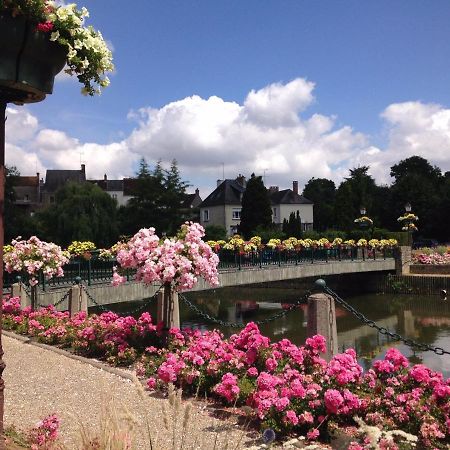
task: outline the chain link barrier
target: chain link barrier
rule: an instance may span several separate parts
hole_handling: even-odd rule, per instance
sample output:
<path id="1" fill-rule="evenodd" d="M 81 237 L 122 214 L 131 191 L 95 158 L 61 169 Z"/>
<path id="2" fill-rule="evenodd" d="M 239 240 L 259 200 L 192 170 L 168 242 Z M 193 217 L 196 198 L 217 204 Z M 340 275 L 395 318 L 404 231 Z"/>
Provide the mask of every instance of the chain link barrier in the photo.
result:
<path id="1" fill-rule="evenodd" d="M 132 310 L 127 311 L 123 311 L 119 313 L 115 312 L 115 314 L 122 315 L 132 315 L 140 312 L 147 308 L 153 301 L 164 286 L 160 286 L 153 296 L 149 297 L 148 300 L 143 302 L 143 304 Z M 95 299 L 90 293 L 87 289 L 85 285 L 80 283 L 81 290 L 83 289 L 87 296 L 94 306 L 98 308 L 103 312 L 110 312 L 111 310 L 107 308 L 103 305 L 98 303 Z"/>
<path id="2" fill-rule="evenodd" d="M 70 293 L 70 289 L 69 289 L 60 300 L 58 300 L 55 304 L 51 305 L 48 305 L 38 304 L 39 307 L 44 308 L 49 307 L 47 306 L 52 306 L 56 308 L 58 306 L 64 302 L 69 297 Z M 30 298 L 31 300 L 31 297 Z"/>
<path id="3" fill-rule="evenodd" d="M 208 321 L 219 325 L 224 327 L 233 328 L 243 328 L 247 325 L 245 323 L 229 322 L 223 321 L 212 316 L 207 313 L 199 308 L 193 303 L 187 299 L 187 297 L 180 293 L 179 296 L 187 306 L 199 316 Z M 295 309 L 299 306 L 303 304 L 307 304 L 308 298 L 311 292 L 307 292 L 303 297 L 296 302 L 292 304 L 287 308 L 265 319 L 257 321 L 251 321 L 258 325 L 262 325 L 276 320 L 286 315 Z"/>
<path id="4" fill-rule="evenodd" d="M 322 290 L 333 297 L 335 301 L 352 314 L 363 323 L 368 326 L 377 330 L 378 333 L 394 340 L 395 341 L 400 341 L 411 348 L 423 351 L 429 351 L 433 352 L 437 355 L 442 356 L 446 354 L 450 356 L 450 352 L 440 347 L 436 347 L 426 344 L 419 343 L 411 339 L 403 337 L 400 334 L 389 331 L 386 327 L 381 326 L 372 320 L 368 319 L 365 315 L 358 311 L 351 305 L 349 304 L 327 286 L 325 286 Z"/>

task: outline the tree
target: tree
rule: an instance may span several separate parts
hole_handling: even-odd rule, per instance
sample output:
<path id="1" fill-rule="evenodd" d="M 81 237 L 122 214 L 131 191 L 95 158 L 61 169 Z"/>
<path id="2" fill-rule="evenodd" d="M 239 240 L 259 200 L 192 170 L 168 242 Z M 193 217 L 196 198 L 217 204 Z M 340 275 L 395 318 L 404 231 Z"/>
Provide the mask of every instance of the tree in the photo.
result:
<path id="1" fill-rule="evenodd" d="M 151 172 L 144 158 L 140 162 L 139 169 L 134 180 L 132 193 L 133 197 L 129 200 L 128 204 L 120 209 L 121 232 L 126 235 L 131 235 L 141 228 L 154 227 L 158 233 L 173 234 L 183 221 L 182 204 L 185 197 L 185 191 L 188 184 L 181 180 L 176 160 L 173 160 L 169 170 L 163 170 L 160 160 L 156 163 L 155 167 Z"/>
<path id="2" fill-rule="evenodd" d="M 243 194 L 242 201 L 241 219 L 239 227 L 239 232 L 244 235 L 247 239 L 251 237 L 252 233 L 259 227 L 268 228 L 272 223 L 272 210 L 268 191 L 265 187 L 261 176 L 257 176 L 253 173 L 247 183 L 246 189 Z"/>
<path id="3" fill-rule="evenodd" d="M 117 202 L 97 186 L 91 183 L 68 183 L 55 193 L 55 204 L 36 214 L 41 235 L 43 239 L 52 241 L 61 245 L 66 246 L 75 240 L 90 240 L 100 247 L 107 247 L 117 241 L 118 237 L 117 214 Z"/>
<path id="4" fill-rule="evenodd" d="M 289 220 L 285 219 L 284 218 L 282 230 L 287 236 L 292 237 L 301 238 L 302 234 L 302 225 L 300 215 L 298 209 L 296 213 L 292 212 L 290 213 Z"/>
<path id="5" fill-rule="evenodd" d="M 227 238 L 226 228 L 220 225 L 209 225 L 205 227 L 205 236 L 204 241 L 212 240 L 216 241 L 221 240 L 226 240 Z"/>
<path id="6" fill-rule="evenodd" d="M 336 193 L 336 187 L 333 181 L 323 178 L 311 178 L 305 186 L 303 192 L 303 196 L 314 202 L 314 228 L 318 231 L 323 231 L 334 226 L 334 205 Z"/>
<path id="7" fill-rule="evenodd" d="M 420 236 L 430 237 L 444 240 L 449 235 L 442 226 L 443 220 L 446 210 L 446 186 L 445 177 L 443 177 L 439 168 L 430 164 L 426 159 L 418 156 L 412 156 L 391 167 L 391 176 L 393 176 L 395 181 L 391 187 L 393 217 L 392 222 L 404 211 L 404 205 L 409 202 L 412 206 L 414 213 L 418 215 L 419 219 L 418 227 Z"/>

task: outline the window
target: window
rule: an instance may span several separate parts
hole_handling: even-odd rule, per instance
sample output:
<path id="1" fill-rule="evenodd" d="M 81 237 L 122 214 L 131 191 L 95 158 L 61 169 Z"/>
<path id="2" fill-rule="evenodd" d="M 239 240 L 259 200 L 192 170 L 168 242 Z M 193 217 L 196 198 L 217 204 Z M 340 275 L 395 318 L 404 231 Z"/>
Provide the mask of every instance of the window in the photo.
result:
<path id="1" fill-rule="evenodd" d="M 241 216 L 241 209 L 235 208 L 232 211 L 232 219 L 235 220 L 240 220 Z"/>
<path id="2" fill-rule="evenodd" d="M 27 193 L 24 198 L 25 201 L 29 201 L 29 196 Z"/>
<path id="3" fill-rule="evenodd" d="M 276 218 L 277 218 L 277 208 L 273 208 L 273 212 L 272 210 L 273 214 L 273 217 Z"/>
<path id="4" fill-rule="evenodd" d="M 113 193 L 115 194 L 112 194 L 112 198 L 117 200 L 117 194 Z"/>
<path id="5" fill-rule="evenodd" d="M 203 210 L 203 221 L 205 222 L 209 221 L 209 210 Z"/>

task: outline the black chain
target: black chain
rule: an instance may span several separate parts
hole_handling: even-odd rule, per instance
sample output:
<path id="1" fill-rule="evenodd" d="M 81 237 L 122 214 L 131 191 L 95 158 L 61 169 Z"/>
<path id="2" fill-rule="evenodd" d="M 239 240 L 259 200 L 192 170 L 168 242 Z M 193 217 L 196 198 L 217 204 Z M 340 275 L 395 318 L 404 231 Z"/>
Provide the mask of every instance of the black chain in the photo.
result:
<path id="1" fill-rule="evenodd" d="M 61 304 L 69 297 L 70 293 L 70 288 L 63 297 L 58 301 L 54 304 L 52 306 L 56 308 L 58 306 Z M 38 304 L 38 306 L 44 308 L 49 306 L 51 305 L 46 305 Z"/>
<path id="2" fill-rule="evenodd" d="M 226 322 L 211 316 L 197 307 L 197 306 L 187 299 L 183 294 L 179 294 L 179 298 L 180 298 L 184 301 L 186 305 L 198 315 L 210 322 L 220 325 L 224 327 L 235 328 L 244 328 L 247 324 L 232 322 Z M 268 318 L 258 321 L 252 321 L 258 325 L 262 325 L 273 321 L 286 315 L 290 312 L 298 307 L 299 305 L 307 303 L 307 299 L 311 293 L 308 292 L 299 300 L 288 307 Z"/>
<path id="3" fill-rule="evenodd" d="M 377 324 L 372 320 L 368 319 L 365 315 L 358 311 L 344 300 L 336 293 L 326 286 L 324 287 L 324 291 L 333 297 L 337 303 L 344 307 L 348 311 L 351 313 L 362 322 L 372 328 L 374 328 L 381 334 L 393 339 L 395 341 L 400 341 L 409 347 L 417 349 L 421 351 L 431 351 L 440 356 L 446 354 L 450 355 L 450 352 L 440 347 L 434 347 L 427 344 L 423 344 L 404 337 L 396 333 L 390 331 L 386 328 Z"/>
<path id="4" fill-rule="evenodd" d="M 162 286 L 160 286 L 153 296 L 152 296 L 145 302 L 143 304 L 132 310 L 124 312 L 120 312 L 120 315 L 132 315 L 144 310 L 144 309 L 148 308 L 149 304 L 156 298 L 159 292 L 162 288 Z M 103 305 L 98 303 L 95 299 L 89 292 L 83 284 L 79 284 L 84 291 L 95 307 L 98 307 L 101 311 L 106 312 L 110 312 L 111 310 L 107 308 Z"/>

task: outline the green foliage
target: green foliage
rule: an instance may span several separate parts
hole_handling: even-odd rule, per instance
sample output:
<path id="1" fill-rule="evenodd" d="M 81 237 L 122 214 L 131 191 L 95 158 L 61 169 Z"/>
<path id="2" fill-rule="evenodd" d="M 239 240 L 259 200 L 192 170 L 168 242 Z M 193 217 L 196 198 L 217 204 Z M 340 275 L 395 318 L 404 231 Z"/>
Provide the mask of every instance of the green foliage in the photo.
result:
<path id="1" fill-rule="evenodd" d="M 132 235 L 142 228 L 154 227 L 160 233 L 173 234 L 184 220 L 182 212 L 182 204 L 185 198 L 185 191 L 188 184 L 181 180 L 176 160 L 172 161 L 169 170 L 164 170 L 159 160 L 152 171 L 144 159 L 142 159 L 134 181 L 132 193 L 134 197 L 130 199 L 127 205 L 120 208 L 119 212 L 121 227 L 121 233 L 125 235 Z"/>
<path id="2" fill-rule="evenodd" d="M 272 223 L 272 212 L 270 200 L 268 192 L 263 183 L 262 177 L 252 174 L 248 182 L 242 198 L 242 202 L 241 219 L 239 227 L 239 233 L 243 235 L 246 239 L 249 239 L 254 231 L 260 226 L 264 228 L 270 227 Z"/>
<path id="3" fill-rule="evenodd" d="M 322 231 L 334 224 L 334 207 L 336 192 L 336 187 L 333 181 L 322 178 L 311 178 L 305 186 L 303 192 L 303 196 L 314 202 L 314 228 L 319 231 Z"/>
<path id="4" fill-rule="evenodd" d="M 55 193 L 55 204 L 36 214 L 39 230 L 39 234 L 44 240 L 51 241 L 66 246 L 73 241 L 93 241 L 100 247 L 107 247 L 116 242 L 118 237 L 117 216 L 117 202 L 97 186 L 91 183 L 68 183 Z"/>
<path id="5" fill-rule="evenodd" d="M 282 230 L 286 236 L 292 237 L 301 238 L 302 234 L 302 224 L 298 209 L 296 213 L 292 212 L 290 213 L 289 220 L 284 219 Z"/>
<path id="6" fill-rule="evenodd" d="M 323 232 L 324 233 L 319 233 L 321 236 L 326 238 L 331 242 L 336 238 L 340 238 L 344 240 L 346 239 L 346 233 L 342 231 L 338 230 L 330 229 L 328 229 Z"/>
<path id="7" fill-rule="evenodd" d="M 276 224 L 269 224 L 271 225 L 265 227 L 261 226 L 255 227 L 257 228 L 253 231 L 252 236 L 260 236 L 262 240 L 262 242 L 267 242 L 271 239 L 284 239 L 287 237 L 285 233 L 281 230 L 280 230 Z"/>
<path id="8" fill-rule="evenodd" d="M 205 236 L 204 240 L 213 240 L 215 241 L 220 240 L 226 240 L 227 238 L 226 228 L 220 225 L 209 225 L 205 227 Z"/>

